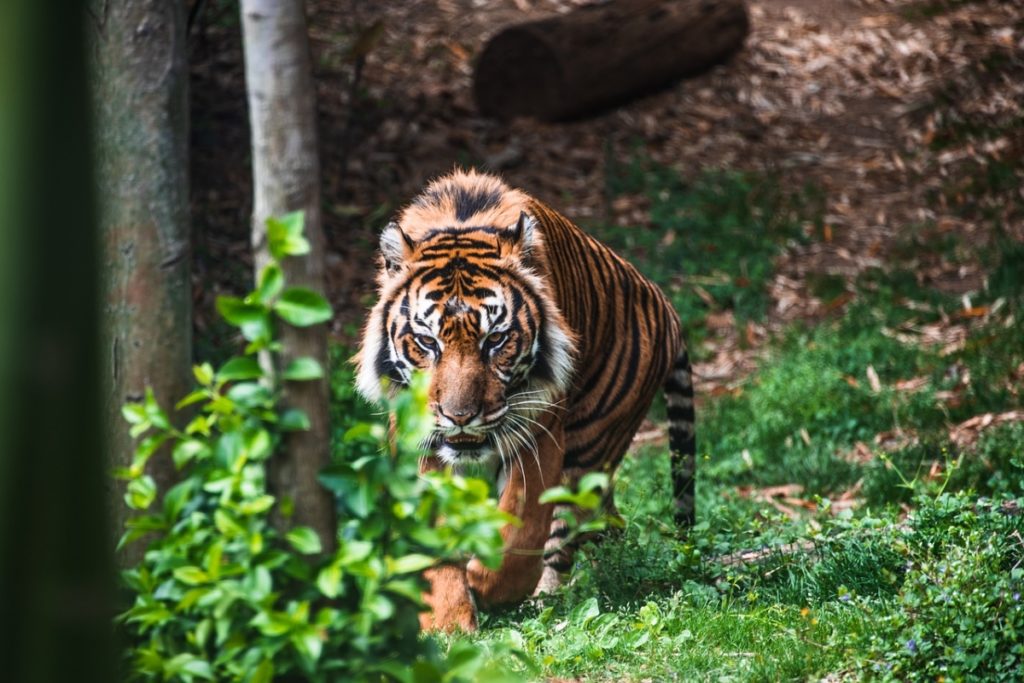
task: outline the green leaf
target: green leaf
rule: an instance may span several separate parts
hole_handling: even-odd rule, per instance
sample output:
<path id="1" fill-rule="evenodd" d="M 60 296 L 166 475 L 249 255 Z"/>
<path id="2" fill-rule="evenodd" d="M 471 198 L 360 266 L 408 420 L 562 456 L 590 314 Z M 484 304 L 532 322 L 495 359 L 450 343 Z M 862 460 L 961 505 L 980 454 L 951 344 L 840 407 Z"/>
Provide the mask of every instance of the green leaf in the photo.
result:
<path id="1" fill-rule="evenodd" d="M 274 667 L 272 659 L 264 659 L 255 670 L 249 680 L 250 683 L 271 683 L 274 676 Z"/>
<path id="2" fill-rule="evenodd" d="M 286 380 L 299 381 L 316 380 L 321 378 L 325 375 L 319 362 L 315 359 L 311 357 L 300 357 L 292 360 L 284 370 L 282 376 Z"/>
<path id="3" fill-rule="evenodd" d="M 218 541 L 211 546 L 206 558 L 206 570 L 211 579 L 215 581 L 219 578 L 220 574 L 221 564 L 223 556 L 224 544 Z"/>
<path id="4" fill-rule="evenodd" d="M 248 303 L 237 297 L 219 296 L 216 300 L 216 308 L 223 318 L 229 323 L 237 327 L 257 321 L 265 315 L 267 309 L 261 305 Z"/>
<path id="5" fill-rule="evenodd" d="M 271 263 L 265 266 L 261 274 L 259 284 L 257 290 L 252 294 L 259 303 L 266 305 L 281 292 L 284 286 L 284 279 L 283 272 L 280 266 L 275 263 Z"/>
<path id="6" fill-rule="evenodd" d="M 187 463 L 193 459 L 201 455 L 205 457 L 209 455 L 210 451 L 209 447 L 203 442 L 198 440 L 190 439 L 191 440 L 180 441 L 174 448 L 172 455 L 175 465 L 179 470 Z"/>
<path id="7" fill-rule="evenodd" d="M 299 409 L 290 409 L 281 414 L 278 424 L 279 428 L 283 431 L 305 431 L 311 429 L 311 423 L 307 414 L 303 411 Z"/>
<path id="8" fill-rule="evenodd" d="M 381 594 L 376 594 L 363 600 L 362 607 L 363 610 L 373 615 L 378 621 L 383 622 L 389 619 L 393 616 L 395 609 L 394 603 L 387 597 Z"/>
<path id="9" fill-rule="evenodd" d="M 319 659 L 322 651 L 323 639 L 320 628 L 308 626 L 292 634 L 290 640 L 300 654 L 305 658 L 313 662 Z"/>
<path id="10" fill-rule="evenodd" d="M 336 598 L 341 592 L 343 572 L 340 566 L 335 562 L 323 568 L 318 574 L 317 579 L 317 586 L 324 595 L 329 598 Z"/>
<path id="11" fill-rule="evenodd" d="M 247 407 L 256 407 L 267 404 L 271 399 L 271 393 L 269 389 L 261 384 L 251 381 L 234 384 L 227 393 L 227 397 L 232 401 Z"/>
<path id="12" fill-rule="evenodd" d="M 290 324 L 300 327 L 305 327 L 324 322 L 330 319 L 332 315 L 331 307 L 325 298 L 316 292 L 306 288 L 294 287 L 284 291 L 274 305 L 274 311 L 284 320 Z"/>
<path id="13" fill-rule="evenodd" d="M 212 416 L 198 415 L 186 426 L 185 433 L 191 435 L 197 433 L 209 437 L 211 424 Z"/>
<path id="14" fill-rule="evenodd" d="M 227 361 L 218 371 L 216 376 L 218 380 L 228 381 L 256 379 L 262 377 L 263 373 L 256 359 L 251 357 L 234 357 Z"/>
<path id="15" fill-rule="evenodd" d="M 136 622 L 147 625 L 156 625 L 164 622 L 174 616 L 167 608 L 149 598 L 149 602 L 143 602 L 132 607 L 124 616 L 127 622 Z"/>
<path id="16" fill-rule="evenodd" d="M 383 585 L 383 589 L 387 591 L 404 597 L 419 605 L 422 599 L 422 588 L 415 579 L 397 579 L 389 581 Z"/>
<path id="17" fill-rule="evenodd" d="M 192 677 L 197 677 L 212 680 L 214 679 L 213 671 L 209 663 L 189 653 L 182 653 L 167 661 L 164 666 L 165 677 L 169 679 L 175 676 Z"/>
<path id="18" fill-rule="evenodd" d="M 155 532 L 164 532 L 169 528 L 162 517 L 157 515 L 142 515 L 130 518 L 124 523 L 127 530 L 119 542 L 119 548 L 127 544 L 148 534 Z"/>
<path id="19" fill-rule="evenodd" d="M 322 551 L 322 546 L 319 538 L 316 532 L 312 529 L 308 527 L 295 527 L 286 534 L 286 538 L 291 545 L 299 552 L 303 554 L 314 554 Z"/>
<path id="20" fill-rule="evenodd" d="M 145 408 L 141 403 L 126 403 L 121 408 L 122 414 L 127 422 L 133 425 L 139 425 L 145 423 L 147 419 Z"/>
<path id="21" fill-rule="evenodd" d="M 164 433 L 160 433 L 151 435 L 142 440 L 136 448 L 134 453 L 133 468 L 139 467 L 143 466 L 169 437 Z"/>
<path id="22" fill-rule="evenodd" d="M 211 619 L 203 619 L 197 626 L 194 632 L 195 644 L 201 649 L 205 648 L 205 644 L 209 638 L 209 637 L 213 624 Z"/>
<path id="23" fill-rule="evenodd" d="M 244 337 L 249 341 L 262 340 L 269 340 L 271 336 L 270 321 L 267 308 L 261 305 L 248 303 L 236 297 L 218 297 L 216 304 L 218 310 L 227 322 L 241 329 Z"/>
<path id="24" fill-rule="evenodd" d="M 137 438 L 151 428 L 152 425 L 148 421 L 132 426 L 130 430 L 130 434 L 132 438 Z"/>
<path id="25" fill-rule="evenodd" d="M 245 446 L 249 452 L 249 460 L 262 460 L 268 457 L 272 454 L 273 446 L 273 441 L 269 432 L 264 429 L 260 428 L 247 431 L 244 436 L 244 440 Z"/>
<path id="26" fill-rule="evenodd" d="M 567 487 L 563 486 L 556 486 L 543 491 L 537 501 L 542 504 L 555 503 L 571 502 L 574 493 Z"/>
<path id="27" fill-rule="evenodd" d="M 239 536 L 245 534 L 245 528 L 238 523 L 233 516 L 224 510 L 218 509 L 214 514 L 215 526 L 220 533 L 227 537 Z"/>
<path id="28" fill-rule="evenodd" d="M 418 572 L 431 566 L 436 562 L 435 558 L 424 554 L 410 554 L 399 558 L 394 559 L 388 558 L 389 570 L 391 574 L 404 574 Z"/>
<path id="29" fill-rule="evenodd" d="M 133 469 L 121 467 L 122 468 L 115 468 L 112 474 L 113 477 L 118 480 L 130 480 L 135 478 L 139 475 Z"/>
<path id="30" fill-rule="evenodd" d="M 205 363 L 193 366 L 193 373 L 198 383 L 204 386 L 209 386 L 213 380 L 213 371 L 212 366 L 208 363 Z"/>
<path id="31" fill-rule="evenodd" d="M 294 256 L 306 254 L 310 251 L 310 243 L 303 237 L 304 225 L 304 214 L 300 210 L 278 217 L 271 217 L 266 220 L 268 248 L 275 259 L 280 260 L 287 256 Z"/>
<path id="32" fill-rule="evenodd" d="M 238 505 L 238 512 L 244 516 L 249 516 L 259 514 L 271 508 L 275 501 L 274 495 L 264 494 L 253 499 L 244 501 Z"/>
<path id="33" fill-rule="evenodd" d="M 208 396 L 206 389 L 197 389 L 188 394 L 175 405 L 175 409 L 179 410 L 189 405 L 194 404 L 203 400 Z"/>
<path id="34" fill-rule="evenodd" d="M 339 554 L 338 561 L 343 567 L 363 561 L 370 556 L 374 549 L 373 543 L 366 541 L 351 540 L 345 542 Z"/>
<path id="35" fill-rule="evenodd" d="M 183 583 L 190 585 L 199 585 L 209 582 L 210 576 L 200 568 L 195 566 L 185 566 L 174 569 L 173 573 L 174 577 Z"/>
<path id="36" fill-rule="evenodd" d="M 285 615 L 267 610 L 256 615 L 250 622 L 251 625 L 257 628 L 263 635 L 272 637 L 284 635 L 291 631 L 294 625 L 291 619 Z"/>
<path id="37" fill-rule="evenodd" d="M 578 485 L 578 490 L 582 493 L 607 488 L 609 481 L 609 477 L 607 473 L 603 472 L 590 472 L 582 476 Z"/>
<path id="38" fill-rule="evenodd" d="M 186 478 L 186 479 L 172 486 L 163 497 L 162 505 L 164 517 L 170 523 L 175 522 L 181 512 L 189 501 L 196 488 L 197 483 L 195 479 Z"/>
<path id="39" fill-rule="evenodd" d="M 150 423 L 161 429 L 167 430 L 171 429 L 171 425 L 167 416 L 161 408 L 156 400 L 151 387 L 147 387 L 144 405 L 146 415 Z"/>
<path id="40" fill-rule="evenodd" d="M 142 510 L 146 509 L 153 503 L 157 492 L 154 480 L 148 475 L 144 475 L 129 482 L 125 495 L 125 501 L 128 506 L 133 509 Z"/>

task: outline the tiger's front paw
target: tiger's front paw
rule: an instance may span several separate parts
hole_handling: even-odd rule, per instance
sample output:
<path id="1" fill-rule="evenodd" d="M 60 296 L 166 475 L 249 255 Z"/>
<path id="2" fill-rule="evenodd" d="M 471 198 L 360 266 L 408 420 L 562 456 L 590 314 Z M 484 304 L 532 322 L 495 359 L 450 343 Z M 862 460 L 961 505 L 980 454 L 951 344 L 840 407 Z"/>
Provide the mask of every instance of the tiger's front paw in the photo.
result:
<path id="1" fill-rule="evenodd" d="M 478 627 L 476 608 L 463 567 L 447 565 L 426 570 L 424 576 L 430 584 L 429 591 L 423 594 L 423 600 L 430 610 L 421 613 L 419 617 L 421 629 L 427 631 L 438 631 L 451 632 L 459 630 L 466 632 L 474 632 Z"/>

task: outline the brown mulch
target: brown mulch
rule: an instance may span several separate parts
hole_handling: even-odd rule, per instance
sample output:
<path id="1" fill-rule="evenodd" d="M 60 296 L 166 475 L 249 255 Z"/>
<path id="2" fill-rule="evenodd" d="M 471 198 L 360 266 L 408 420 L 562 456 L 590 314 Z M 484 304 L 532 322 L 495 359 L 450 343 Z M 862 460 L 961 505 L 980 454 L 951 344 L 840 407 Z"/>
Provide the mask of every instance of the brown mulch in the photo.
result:
<path id="1" fill-rule="evenodd" d="M 826 194 L 825 233 L 807 245 L 788 249 L 770 288 L 775 307 L 763 327 L 740 331 L 725 322 L 709 360 L 697 367 L 701 392 L 728 391 L 755 366 L 758 341 L 788 321 L 829 315 L 834 304 L 812 296 L 807 276 L 823 273 L 849 279 L 869 268 L 885 267 L 893 249 L 917 229 L 922 240 L 951 233 L 975 244 L 989 239 L 985 221 L 965 218 L 964 203 L 985 200 L 947 189 L 985 161 L 1024 153 L 1020 126 L 982 142 L 934 144 L 961 120 L 1001 123 L 1019 117 L 1024 100 L 1024 78 L 987 77 L 976 65 L 995 59 L 1019 60 L 1024 48 L 1024 25 L 1020 3 L 995 0 L 959 3 L 931 12 L 939 3 L 903 0 L 761 0 L 749 3 L 753 29 L 744 50 L 728 63 L 660 93 L 589 120 L 555 125 L 522 120 L 504 124 L 477 117 L 470 94 L 472 63 L 488 37 L 507 24 L 567 11 L 582 3 L 565 0 L 436 0 L 432 2 L 309 1 L 308 6 L 318 90 L 330 296 L 339 314 L 333 333 L 350 341 L 372 295 L 372 266 L 377 232 L 391 213 L 431 178 L 459 164 L 486 167 L 576 218 L 597 218 L 647 228 L 643 202 L 611 201 L 604 190 L 608 160 L 627 160 L 638 150 L 689 178 L 705 169 L 732 168 L 768 173 L 796 186 L 815 184 Z M 192 188 L 196 317 L 200 335 L 213 335 L 213 296 L 246 287 L 249 280 L 248 214 L 251 208 L 247 127 L 239 29 L 229 3 L 208 3 L 189 34 L 192 69 Z M 915 266 L 922 283 L 968 296 L 983 285 L 983 273 L 969 258 L 954 261 L 924 252 Z M 1024 240 L 1022 214 L 1006 210 L 1005 233 Z"/>

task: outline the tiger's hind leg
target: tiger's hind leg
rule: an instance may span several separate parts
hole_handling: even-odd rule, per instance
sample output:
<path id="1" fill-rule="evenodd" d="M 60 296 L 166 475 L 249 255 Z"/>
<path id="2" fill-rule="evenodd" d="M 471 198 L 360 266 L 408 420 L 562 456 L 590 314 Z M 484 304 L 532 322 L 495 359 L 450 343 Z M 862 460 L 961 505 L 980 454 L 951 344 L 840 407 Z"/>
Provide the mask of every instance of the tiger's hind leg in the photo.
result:
<path id="1" fill-rule="evenodd" d="M 560 505 L 555 506 L 550 534 L 544 548 L 544 569 L 534 593 L 535 597 L 544 593 L 552 593 L 565 583 L 564 579 L 572 569 L 576 550 L 585 543 L 592 541 L 601 541 L 617 532 L 619 527 L 613 526 L 601 531 L 592 531 L 574 535 L 572 528 L 566 519 L 570 515 L 576 520 L 575 527 L 597 517 L 602 517 L 606 519 L 621 519 L 615 504 L 612 489 L 602 493 L 602 501 L 598 510 L 585 512 L 574 506 Z"/>
<path id="2" fill-rule="evenodd" d="M 549 535 L 544 547 L 543 561 L 544 565 L 541 576 L 533 594 L 554 593 L 563 583 L 562 577 L 571 570 L 574 552 L 570 536 L 570 528 L 565 519 L 565 514 L 577 514 L 572 506 L 562 505 L 557 505 L 554 510 L 554 514 Z"/>
<path id="3" fill-rule="evenodd" d="M 678 526 L 688 528 L 695 523 L 695 491 L 696 455 L 694 394 L 691 364 L 687 353 L 684 348 L 678 356 L 664 385 L 667 408 L 671 470 L 675 521 Z"/>

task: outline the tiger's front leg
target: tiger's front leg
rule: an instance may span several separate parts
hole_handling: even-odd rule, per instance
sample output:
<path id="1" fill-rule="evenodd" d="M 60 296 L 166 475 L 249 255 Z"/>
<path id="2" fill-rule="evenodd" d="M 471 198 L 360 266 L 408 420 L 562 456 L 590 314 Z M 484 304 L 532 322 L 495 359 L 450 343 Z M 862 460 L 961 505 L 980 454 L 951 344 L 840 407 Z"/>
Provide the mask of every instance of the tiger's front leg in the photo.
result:
<path id="1" fill-rule="evenodd" d="M 476 608 L 470 591 L 465 565 L 450 564 L 428 569 L 423 574 L 429 585 L 428 592 L 423 594 L 423 599 L 429 610 L 420 614 L 420 629 L 429 631 L 438 630 L 449 632 L 456 630 L 471 632 L 476 630 L 477 626 Z"/>
<path id="2" fill-rule="evenodd" d="M 423 630 L 472 631 L 477 627 L 476 608 L 471 590 L 484 605 L 494 605 L 522 600 L 532 593 L 542 573 L 544 545 L 548 539 L 554 506 L 537 503 L 540 493 L 560 482 L 564 457 L 564 437 L 561 422 L 555 418 L 542 421 L 543 427 L 535 437 L 538 443 L 536 458 L 530 453 L 522 453 L 509 468 L 507 483 L 499 501 L 499 508 L 514 515 L 521 521 L 521 525 L 506 525 L 501 532 L 504 542 L 503 563 L 497 571 L 490 570 L 474 559 L 466 566 L 449 564 L 429 569 L 423 574 L 430 586 L 422 597 L 429 610 L 420 614 L 420 623 Z M 441 467 L 436 458 L 428 458 L 424 463 L 423 472 Z"/>
<path id="3" fill-rule="evenodd" d="M 475 631 L 477 627 L 476 607 L 469 586 L 465 563 L 450 563 L 427 569 L 424 573 L 424 578 L 428 584 L 428 590 L 421 595 L 428 610 L 420 613 L 419 618 L 421 630 L 429 631 L 441 630 L 448 632 L 459 630 L 468 632 Z M 420 469 L 421 473 L 440 470 L 443 466 L 436 457 L 429 457 L 422 461 Z"/>
<path id="4" fill-rule="evenodd" d="M 522 452 L 510 463 L 506 484 L 499 501 L 499 509 L 514 515 L 521 521 L 520 525 L 506 525 L 501 532 L 504 542 L 504 557 L 499 570 L 491 570 L 475 559 L 471 560 L 467 569 L 469 585 L 480 602 L 486 606 L 520 601 L 532 594 L 542 573 L 544 547 L 549 537 L 554 505 L 541 504 L 537 501 L 543 491 L 560 483 L 564 459 L 564 432 L 561 420 L 548 415 L 534 436 L 538 445 L 536 453 Z"/>

